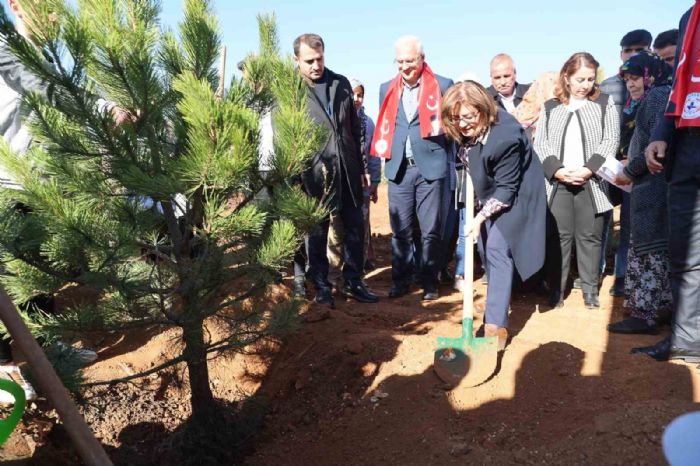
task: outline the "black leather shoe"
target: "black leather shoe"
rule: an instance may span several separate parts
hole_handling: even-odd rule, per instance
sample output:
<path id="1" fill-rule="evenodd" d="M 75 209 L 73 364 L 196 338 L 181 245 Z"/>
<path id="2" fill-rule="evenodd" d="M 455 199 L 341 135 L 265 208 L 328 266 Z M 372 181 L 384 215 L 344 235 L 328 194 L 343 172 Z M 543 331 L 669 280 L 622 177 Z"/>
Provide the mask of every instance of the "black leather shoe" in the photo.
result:
<path id="1" fill-rule="evenodd" d="M 610 333 L 629 334 L 640 334 L 657 335 L 660 333 L 657 325 L 647 323 L 647 321 L 643 319 L 632 317 L 630 317 L 609 325 L 607 328 Z"/>
<path id="2" fill-rule="evenodd" d="M 357 281 L 355 282 L 347 282 L 340 291 L 345 297 L 354 299 L 362 303 L 375 303 L 379 301 L 378 296 L 371 292 L 362 281 Z"/>
<path id="3" fill-rule="evenodd" d="M 422 301 L 433 301 L 438 299 L 439 297 L 438 291 L 434 289 L 425 289 L 423 294 L 422 297 Z"/>
<path id="4" fill-rule="evenodd" d="M 305 279 L 296 277 L 295 276 L 292 293 L 293 297 L 301 299 L 306 299 L 306 294 Z"/>
<path id="5" fill-rule="evenodd" d="M 688 350 L 689 349 L 680 348 L 675 346 L 671 346 L 670 350 L 669 359 L 674 360 L 679 359 L 683 360 L 688 363 L 700 363 L 700 351 Z"/>
<path id="6" fill-rule="evenodd" d="M 625 297 L 624 282 L 624 277 L 616 277 L 613 286 L 609 289 L 609 294 L 614 297 Z"/>
<path id="7" fill-rule="evenodd" d="M 561 291 L 557 289 L 551 291 L 549 296 L 548 303 L 550 307 L 555 308 L 562 308 L 564 305 L 564 300 L 563 302 Z"/>
<path id="8" fill-rule="evenodd" d="M 438 276 L 438 280 L 441 285 L 451 285 L 454 281 L 454 277 L 446 267 L 439 272 Z"/>
<path id="9" fill-rule="evenodd" d="M 332 290 L 329 288 L 321 288 L 317 290 L 317 292 L 314 301 L 318 304 L 325 305 L 333 309 L 335 308 L 333 295 L 332 294 Z"/>
<path id="10" fill-rule="evenodd" d="M 394 284 L 390 290 L 388 296 L 390 298 L 395 299 L 393 298 L 398 298 L 407 294 L 408 294 L 409 290 L 409 286 L 408 285 L 400 284 Z"/>
<path id="11" fill-rule="evenodd" d="M 598 309 L 600 306 L 598 297 L 597 293 L 583 293 L 584 300 L 584 304 L 587 309 Z"/>
<path id="12" fill-rule="evenodd" d="M 671 340 L 669 336 L 654 345 L 650 346 L 642 347 L 636 347 L 631 349 L 631 353 L 645 354 L 654 359 L 658 361 L 667 361 L 669 358 L 671 350 Z"/>

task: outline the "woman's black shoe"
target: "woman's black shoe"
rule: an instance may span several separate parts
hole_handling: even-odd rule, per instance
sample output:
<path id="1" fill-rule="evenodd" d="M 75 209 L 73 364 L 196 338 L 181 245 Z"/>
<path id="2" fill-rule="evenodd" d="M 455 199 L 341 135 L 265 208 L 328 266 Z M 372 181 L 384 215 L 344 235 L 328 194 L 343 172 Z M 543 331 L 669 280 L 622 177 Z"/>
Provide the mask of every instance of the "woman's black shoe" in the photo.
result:
<path id="1" fill-rule="evenodd" d="M 609 325 L 608 326 L 608 331 L 612 333 L 627 334 L 642 334 L 655 335 L 659 334 L 659 327 L 655 324 L 649 324 L 643 319 L 631 317 Z"/>
<path id="2" fill-rule="evenodd" d="M 587 309 L 598 309 L 600 305 L 597 293 L 583 293 L 584 300 L 584 304 Z"/>
<path id="3" fill-rule="evenodd" d="M 389 292 L 388 297 L 392 299 L 400 297 L 407 294 L 409 291 L 409 286 L 404 284 L 397 284 L 393 285 Z"/>
<path id="4" fill-rule="evenodd" d="M 609 289 L 609 294 L 614 297 L 625 297 L 625 277 L 616 277 L 613 286 Z"/>
<path id="5" fill-rule="evenodd" d="M 562 298 L 562 294 L 560 290 L 556 289 L 555 289 L 551 291 L 549 296 L 548 303 L 551 308 L 560 308 L 564 306 L 564 302 Z"/>

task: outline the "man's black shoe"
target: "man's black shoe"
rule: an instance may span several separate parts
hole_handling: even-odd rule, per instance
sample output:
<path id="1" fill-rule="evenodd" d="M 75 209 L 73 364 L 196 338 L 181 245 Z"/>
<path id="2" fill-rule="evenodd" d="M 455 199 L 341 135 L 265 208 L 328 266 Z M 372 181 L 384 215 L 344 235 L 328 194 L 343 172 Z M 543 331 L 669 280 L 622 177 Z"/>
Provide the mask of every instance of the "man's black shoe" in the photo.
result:
<path id="1" fill-rule="evenodd" d="M 551 308 L 560 308 L 564 306 L 564 300 L 563 302 L 561 291 L 557 289 L 551 291 L 549 296 L 548 303 Z"/>
<path id="2" fill-rule="evenodd" d="M 306 299 L 306 294 L 305 279 L 302 277 L 295 277 L 294 280 L 292 293 L 293 297 L 301 299 Z"/>
<path id="3" fill-rule="evenodd" d="M 329 306 L 331 309 L 335 309 L 334 300 L 332 294 L 332 290 L 329 288 L 322 288 L 317 290 L 317 292 L 314 301 L 318 304 Z"/>
<path id="4" fill-rule="evenodd" d="M 688 363 L 700 363 L 700 351 L 681 348 L 675 346 L 671 346 L 669 358 L 672 360 L 679 359 L 683 360 Z"/>
<path id="5" fill-rule="evenodd" d="M 608 331 L 612 333 L 627 334 L 641 334 L 656 335 L 660 334 L 658 326 L 654 323 L 650 325 L 647 321 L 643 319 L 632 317 L 630 317 L 609 325 L 608 326 Z"/>
<path id="6" fill-rule="evenodd" d="M 584 300 L 584 304 L 587 309 L 598 309 L 600 306 L 598 297 L 597 293 L 583 293 Z"/>
<path id="7" fill-rule="evenodd" d="M 448 268 L 446 267 L 439 272 L 438 277 L 439 283 L 442 285 L 451 285 L 454 281 L 454 277 L 450 272 Z"/>
<path id="8" fill-rule="evenodd" d="M 347 282 L 344 286 L 340 291 L 343 296 L 354 299 L 362 303 L 375 303 L 379 301 L 378 296 L 371 292 L 362 281 L 358 281 L 354 282 Z"/>
<path id="9" fill-rule="evenodd" d="M 616 277 L 613 286 L 609 289 L 609 294 L 614 297 L 625 297 L 624 283 L 625 277 Z"/>
<path id="10" fill-rule="evenodd" d="M 366 260 L 364 264 L 364 270 L 365 272 L 369 272 L 374 270 L 376 269 L 376 265 L 370 260 Z"/>
<path id="11" fill-rule="evenodd" d="M 438 299 L 439 297 L 438 291 L 435 289 L 425 289 L 423 294 L 422 297 L 422 301 L 433 301 Z"/>
<path id="12" fill-rule="evenodd" d="M 394 284 L 390 290 L 388 296 L 390 298 L 397 298 L 407 294 L 409 291 L 409 287 L 408 285 L 400 284 Z"/>
<path id="13" fill-rule="evenodd" d="M 631 353 L 645 354 L 658 361 L 668 361 L 671 351 L 671 338 L 667 337 L 656 344 L 651 346 L 631 348 Z"/>

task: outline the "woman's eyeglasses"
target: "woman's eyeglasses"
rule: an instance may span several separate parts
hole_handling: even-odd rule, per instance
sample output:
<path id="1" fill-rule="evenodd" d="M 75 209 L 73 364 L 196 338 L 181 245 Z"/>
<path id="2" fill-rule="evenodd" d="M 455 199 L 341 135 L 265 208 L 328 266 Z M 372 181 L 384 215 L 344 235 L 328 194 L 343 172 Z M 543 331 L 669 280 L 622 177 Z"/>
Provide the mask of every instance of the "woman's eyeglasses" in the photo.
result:
<path id="1" fill-rule="evenodd" d="M 452 115 L 448 117 L 450 122 L 456 125 L 462 123 L 468 124 L 474 122 L 478 121 L 478 114 L 471 114 L 467 115 Z"/>

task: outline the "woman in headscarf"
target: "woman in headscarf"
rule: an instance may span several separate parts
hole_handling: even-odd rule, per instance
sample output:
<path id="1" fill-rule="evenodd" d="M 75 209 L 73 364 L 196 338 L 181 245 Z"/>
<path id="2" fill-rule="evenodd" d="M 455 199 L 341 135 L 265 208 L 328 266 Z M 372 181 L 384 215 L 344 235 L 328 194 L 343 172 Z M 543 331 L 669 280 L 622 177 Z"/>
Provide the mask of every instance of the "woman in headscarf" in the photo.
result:
<path id="1" fill-rule="evenodd" d="M 643 152 L 649 142 L 650 135 L 656 123 L 662 116 L 671 90 L 672 68 L 659 57 L 649 52 L 642 52 L 628 59 L 620 68 L 620 75 L 625 81 L 629 95 L 622 114 L 621 150 L 627 155 L 628 163 L 617 181 L 622 184 L 633 183 L 630 208 L 631 222 L 631 242 L 628 254 L 628 265 L 625 281 L 626 306 L 630 312 L 630 317 L 609 325 L 608 330 L 614 333 L 659 334 L 657 320 L 660 315 L 670 311 L 672 301 L 669 278 L 667 203 L 667 185 L 663 174 L 654 175 L 648 172 Z"/>

